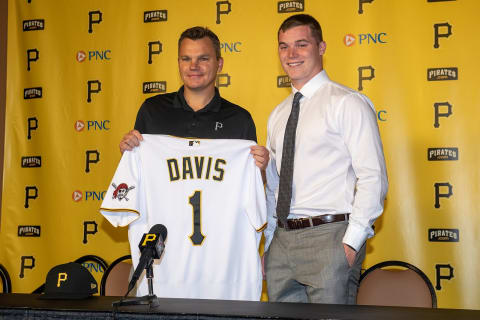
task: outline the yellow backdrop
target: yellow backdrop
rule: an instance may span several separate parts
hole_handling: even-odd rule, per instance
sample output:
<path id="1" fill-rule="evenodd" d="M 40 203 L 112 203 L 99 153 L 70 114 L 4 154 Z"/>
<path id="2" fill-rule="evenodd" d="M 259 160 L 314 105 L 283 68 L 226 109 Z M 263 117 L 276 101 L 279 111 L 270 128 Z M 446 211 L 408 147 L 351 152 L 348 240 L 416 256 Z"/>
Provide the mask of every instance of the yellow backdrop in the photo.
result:
<path id="1" fill-rule="evenodd" d="M 120 157 L 118 144 L 123 134 L 132 128 L 138 108 L 145 98 L 162 91 L 176 91 L 181 84 L 177 68 L 177 40 L 182 30 L 195 25 L 208 26 L 221 38 L 225 67 L 217 82 L 223 97 L 249 109 L 255 121 L 260 144 L 265 144 L 267 118 L 270 112 L 291 91 L 277 58 L 276 33 L 279 23 L 296 11 L 311 14 L 321 22 L 327 44 L 325 66 L 330 78 L 367 94 L 375 104 L 386 156 L 390 185 L 385 212 L 376 224 L 377 235 L 369 243 L 365 268 L 386 260 L 401 260 L 411 263 L 426 273 L 436 288 L 439 307 L 479 309 L 478 267 L 480 259 L 475 243 L 479 240 L 479 205 L 476 199 L 479 189 L 478 151 L 480 96 L 477 79 L 480 68 L 478 36 L 480 2 L 473 0 L 444 1 L 436 0 L 346 0 L 336 1 L 304 0 L 297 1 L 249 0 L 154 1 L 108 0 L 100 1 L 10 0 L 9 5 L 6 131 L 2 213 L 0 262 L 9 274 L 14 292 L 31 292 L 41 285 L 50 267 L 88 255 L 98 256 L 108 263 L 129 252 L 126 229 L 113 229 L 97 211 Z M 103 271 L 94 260 L 86 264 L 99 280 Z"/>

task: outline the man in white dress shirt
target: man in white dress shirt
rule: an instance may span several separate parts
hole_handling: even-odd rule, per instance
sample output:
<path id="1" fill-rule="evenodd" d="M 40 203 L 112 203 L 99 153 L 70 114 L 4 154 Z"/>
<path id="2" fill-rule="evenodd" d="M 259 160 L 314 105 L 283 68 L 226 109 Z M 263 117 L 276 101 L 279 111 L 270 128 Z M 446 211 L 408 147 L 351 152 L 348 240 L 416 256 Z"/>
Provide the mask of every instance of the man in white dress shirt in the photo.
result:
<path id="1" fill-rule="evenodd" d="M 292 94 L 279 104 L 270 115 L 267 132 L 267 147 L 270 152 L 270 161 L 267 168 L 267 196 L 268 226 L 266 232 L 265 270 L 270 301 L 351 304 L 355 303 L 361 266 L 365 256 L 366 240 L 374 235 L 372 224 L 381 215 L 388 184 L 382 145 L 377 125 L 375 108 L 367 97 L 351 89 L 331 81 L 323 68 L 323 58 L 326 48 L 319 23 L 310 15 L 300 14 L 287 18 L 280 27 L 278 33 L 278 49 L 280 61 L 292 84 Z"/>

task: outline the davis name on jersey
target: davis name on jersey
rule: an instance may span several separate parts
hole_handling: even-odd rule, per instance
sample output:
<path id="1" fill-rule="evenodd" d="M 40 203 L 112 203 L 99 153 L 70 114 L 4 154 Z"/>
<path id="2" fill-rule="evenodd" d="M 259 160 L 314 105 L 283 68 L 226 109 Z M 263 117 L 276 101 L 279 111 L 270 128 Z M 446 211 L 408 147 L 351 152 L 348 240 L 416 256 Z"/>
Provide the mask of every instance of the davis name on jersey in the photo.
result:
<path id="1" fill-rule="evenodd" d="M 226 139 L 189 139 L 160 135 L 144 135 L 140 146 L 129 152 L 125 152 L 119 164 L 100 209 L 104 217 L 114 226 L 127 226 L 133 263 L 137 266 L 140 255 L 138 245 L 143 235 L 155 224 L 164 224 L 168 230 L 163 256 L 154 262 L 154 293 L 160 297 L 243 300 L 259 301 L 261 295 L 262 283 L 261 265 L 258 249 L 263 229 L 266 225 L 266 212 L 264 188 L 260 173 L 250 152 L 253 141 Z M 143 274 L 136 293 L 140 296 L 148 294 L 147 281 Z"/>
<path id="2" fill-rule="evenodd" d="M 198 156 L 192 157 L 184 157 L 181 159 L 167 159 L 166 161 L 169 169 L 170 181 L 173 181 L 189 179 L 205 179 L 207 180 L 212 179 L 216 181 L 222 181 L 226 164 L 226 160 L 222 159 L 213 159 L 212 157 Z M 212 169 L 213 168 L 213 173 L 211 176 Z"/>

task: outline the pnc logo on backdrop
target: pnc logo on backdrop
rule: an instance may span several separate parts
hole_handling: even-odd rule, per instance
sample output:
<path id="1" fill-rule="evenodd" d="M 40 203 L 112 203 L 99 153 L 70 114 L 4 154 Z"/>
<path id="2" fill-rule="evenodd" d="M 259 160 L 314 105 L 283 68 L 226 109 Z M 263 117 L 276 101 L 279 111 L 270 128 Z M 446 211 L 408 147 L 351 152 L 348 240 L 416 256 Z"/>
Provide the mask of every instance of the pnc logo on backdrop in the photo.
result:
<path id="1" fill-rule="evenodd" d="M 343 39 L 343 42 L 345 46 L 350 47 L 356 44 L 357 42 L 357 37 L 358 39 L 358 43 L 359 45 L 382 44 L 386 44 L 387 42 L 387 33 L 383 32 L 379 32 L 381 33 L 368 33 L 358 34 L 358 37 L 352 34 L 346 34 Z"/>
<path id="2" fill-rule="evenodd" d="M 75 202 L 79 202 L 83 200 L 88 201 L 103 201 L 106 191 L 85 191 L 83 192 L 79 190 L 75 190 L 72 194 L 72 200 Z"/>
<path id="3" fill-rule="evenodd" d="M 76 54 L 76 60 L 79 62 L 83 62 L 88 59 L 88 61 L 98 61 L 111 60 L 111 50 L 107 49 L 105 50 L 91 50 L 86 52 L 82 50 L 79 50 Z"/>
<path id="4" fill-rule="evenodd" d="M 106 131 L 110 130 L 110 120 L 87 120 L 85 121 L 81 120 L 77 120 L 74 124 L 74 128 L 77 132 L 81 132 L 86 128 L 87 131 Z"/>
<path id="5" fill-rule="evenodd" d="M 89 272 L 93 274 L 94 273 L 104 273 L 104 269 L 103 268 L 99 263 L 95 262 L 85 262 L 81 264 L 83 265 L 82 266 L 88 270 L 89 270 Z"/>
<path id="6" fill-rule="evenodd" d="M 242 42 L 233 42 L 227 43 L 229 42 L 224 42 L 220 44 L 220 49 L 225 53 L 239 53 L 241 52 L 241 48 Z"/>

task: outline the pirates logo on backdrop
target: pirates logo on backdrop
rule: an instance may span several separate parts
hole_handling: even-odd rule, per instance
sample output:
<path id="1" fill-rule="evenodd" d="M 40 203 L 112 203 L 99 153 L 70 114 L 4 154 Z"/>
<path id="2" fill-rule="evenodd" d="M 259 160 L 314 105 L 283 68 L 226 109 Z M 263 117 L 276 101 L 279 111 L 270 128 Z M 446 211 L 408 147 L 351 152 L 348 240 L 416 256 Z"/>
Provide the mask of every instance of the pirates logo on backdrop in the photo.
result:
<path id="1" fill-rule="evenodd" d="M 21 160 L 21 167 L 24 168 L 32 168 L 41 167 L 41 156 L 23 156 Z"/>
<path id="2" fill-rule="evenodd" d="M 42 91 L 43 93 L 42 87 L 35 87 L 33 88 L 25 88 L 24 91 L 24 99 L 37 99 L 42 98 Z"/>
<path id="3" fill-rule="evenodd" d="M 40 237 L 41 233 L 41 226 L 37 225 L 31 225 L 29 226 L 18 226 L 18 237 Z"/>

